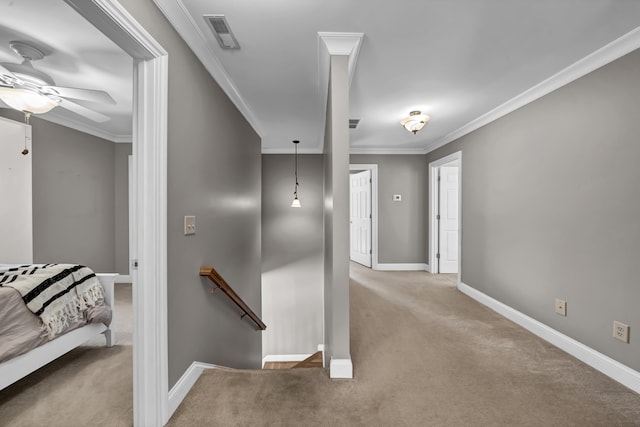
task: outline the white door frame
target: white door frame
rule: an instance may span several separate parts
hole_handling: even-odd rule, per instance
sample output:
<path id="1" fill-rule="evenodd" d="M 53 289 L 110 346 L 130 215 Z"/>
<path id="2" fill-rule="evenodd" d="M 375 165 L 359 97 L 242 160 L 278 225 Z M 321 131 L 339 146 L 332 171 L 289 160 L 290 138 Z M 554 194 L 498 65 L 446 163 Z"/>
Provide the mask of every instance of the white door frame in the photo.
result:
<path id="1" fill-rule="evenodd" d="M 458 177 L 459 186 L 458 197 L 458 210 L 459 208 L 458 223 L 458 282 L 462 280 L 462 216 L 462 152 L 458 151 L 442 158 L 429 163 L 428 175 L 429 177 L 429 212 L 428 216 L 429 220 L 429 263 L 432 273 L 437 273 L 439 266 L 437 258 L 436 259 L 438 244 L 437 210 L 438 202 L 438 173 L 439 167 L 456 160 L 459 160 Z"/>
<path id="2" fill-rule="evenodd" d="M 371 201 L 372 223 L 371 228 L 372 232 L 371 241 L 372 252 L 371 257 L 373 270 L 379 270 L 378 259 L 378 164 L 350 164 L 350 170 L 358 170 L 362 171 L 367 170 L 371 170 Z"/>
<path id="3" fill-rule="evenodd" d="M 167 330 L 167 230 L 167 132 L 168 54 L 127 11 L 115 0 L 64 0 L 134 59 L 133 134 L 133 153 L 137 199 L 134 207 L 135 217 L 132 246 L 131 263 L 137 263 L 130 268 L 133 284 L 133 372 L 134 426 L 160 426 L 168 422 L 168 371 Z"/>

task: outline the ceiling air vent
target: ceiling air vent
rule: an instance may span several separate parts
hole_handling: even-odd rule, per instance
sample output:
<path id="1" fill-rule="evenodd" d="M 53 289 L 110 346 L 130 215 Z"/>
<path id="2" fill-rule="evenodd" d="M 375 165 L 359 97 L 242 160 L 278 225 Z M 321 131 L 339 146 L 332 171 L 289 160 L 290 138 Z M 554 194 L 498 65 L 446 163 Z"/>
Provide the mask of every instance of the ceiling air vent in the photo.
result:
<path id="1" fill-rule="evenodd" d="M 224 49 L 239 49 L 240 47 L 235 37 L 231 31 L 225 16 L 217 14 L 215 15 L 204 15 L 204 19 L 206 20 L 219 44 Z"/>
<path id="2" fill-rule="evenodd" d="M 360 119 L 349 119 L 349 129 L 356 129 L 359 123 Z"/>

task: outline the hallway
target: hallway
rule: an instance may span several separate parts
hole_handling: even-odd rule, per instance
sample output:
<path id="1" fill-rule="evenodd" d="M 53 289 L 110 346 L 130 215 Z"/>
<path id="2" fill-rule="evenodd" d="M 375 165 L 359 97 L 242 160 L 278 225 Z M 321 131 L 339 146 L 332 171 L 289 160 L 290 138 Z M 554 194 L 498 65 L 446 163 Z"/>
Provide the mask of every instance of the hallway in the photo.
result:
<path id="1" fill-rule="evenodd" d="M 305 369 L 272 371 L 209 370 L 203 374 L 169 423 L 173 426 L 212 425 L 227 425 L 388 426 L 506 426 L 640 426 L 640 396 L 594 370 L 477 303 L 458 291 L 452 276 L 415 272 L 379 272 L 351 263 L 351 345 L 355 380 L 330 381 L 326 371 Z M 211 400 L 211 390 L 225 390 L 216 394 L 215 405 Z"/>

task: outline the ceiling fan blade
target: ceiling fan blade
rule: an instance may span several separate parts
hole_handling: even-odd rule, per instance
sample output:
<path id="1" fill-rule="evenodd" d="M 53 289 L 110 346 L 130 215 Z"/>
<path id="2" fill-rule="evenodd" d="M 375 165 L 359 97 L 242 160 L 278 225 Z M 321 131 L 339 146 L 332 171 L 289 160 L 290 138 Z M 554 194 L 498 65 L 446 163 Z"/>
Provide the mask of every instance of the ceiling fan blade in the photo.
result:
<path id="1" fill-rule="evenodd" d="M 13 74 L 6 68 L 1 64 L 0 65 L 0 83 L 4 86 L 8 86 L 12 87 L 13 85 L 10 81 L 9 79 L 13 77 L 15 78 Z"/>
<path id="2" fill-rule="evenodd" d="M 88 89 L 53 86 L 43 86 L 42 89 L 47 92 L 53 92 L 61 97 L 106 104 L 116 104 L 115 100 L 105 91 Z"/>
<path id="3" fill-rule="evenodd" d="M 111 119 L 107 116 L 97 112 L 89 109 L 83 106 L 64 98 L 59 106 L 72 112 L 79 115 L 89 119 L 95 122 L 102 123 L 110 120 Z"/>

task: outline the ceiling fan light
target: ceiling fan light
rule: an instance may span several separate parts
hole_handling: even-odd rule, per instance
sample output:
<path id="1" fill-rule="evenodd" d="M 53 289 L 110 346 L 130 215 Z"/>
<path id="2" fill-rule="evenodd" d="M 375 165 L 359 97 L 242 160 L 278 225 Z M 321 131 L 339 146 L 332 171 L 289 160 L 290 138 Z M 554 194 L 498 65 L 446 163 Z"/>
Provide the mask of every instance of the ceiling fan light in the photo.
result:
<path id="1" fill-rule="evenodd" d="M 15 88 L 6 88 L 0 87 L 0 99 L 11 108 L 21 111 L 36 114 L 42 114 L 48 112 L 60 104 L 60 100 L 40 94 L 36 92 L 25 89 Z"/>
<path id="2" fill-rule="evenodd" d="M 430 118 L 427 114 L 423 114 L 419 111 L 411 111 L 409 116 L 401 120 L 400 123 L 406 130 L 415 134 L 419 131 L 429 122 Z"/>

